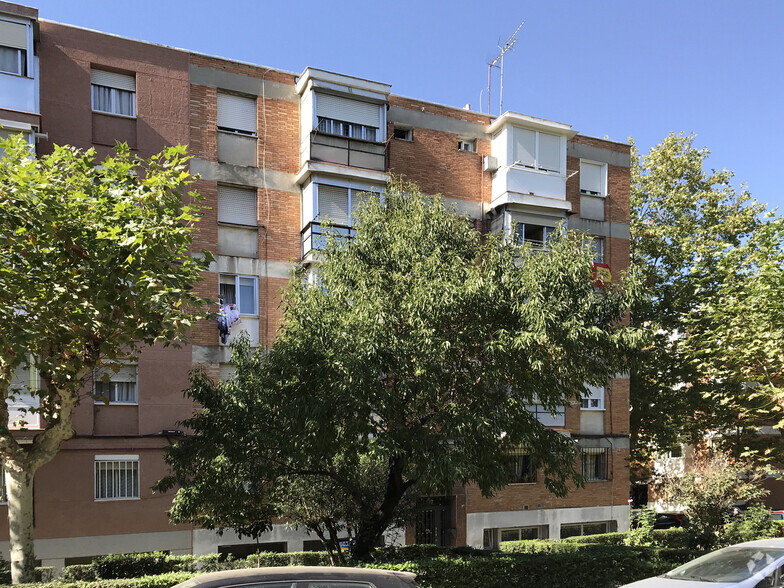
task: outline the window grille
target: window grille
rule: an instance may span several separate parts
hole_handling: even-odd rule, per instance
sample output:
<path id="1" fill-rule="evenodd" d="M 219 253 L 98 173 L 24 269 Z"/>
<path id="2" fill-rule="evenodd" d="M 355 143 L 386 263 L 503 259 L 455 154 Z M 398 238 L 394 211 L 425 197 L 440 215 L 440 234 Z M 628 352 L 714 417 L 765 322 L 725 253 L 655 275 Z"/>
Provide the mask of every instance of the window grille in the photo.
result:
<path id="1" fill-rule="evenodd" d="M 112 459 L 113 456 L 96 457 L 95 466 L 95 500 L 132 499 L 139 498 L 139 466 L 138 457 L 118 459 Z"/>

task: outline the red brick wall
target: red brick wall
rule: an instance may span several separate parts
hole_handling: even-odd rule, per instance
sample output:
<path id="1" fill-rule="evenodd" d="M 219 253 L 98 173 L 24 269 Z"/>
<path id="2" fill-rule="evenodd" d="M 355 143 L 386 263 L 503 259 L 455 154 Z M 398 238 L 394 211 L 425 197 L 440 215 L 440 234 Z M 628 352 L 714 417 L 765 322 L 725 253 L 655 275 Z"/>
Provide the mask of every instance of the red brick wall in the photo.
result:
<path id="1" fill-rule="evenodd" d="M 576 488 L 572 484 L 567 497 L 559 498 L 549 492 L 544 486 L 542 472 L 538 472 L 538 482 L 534 484 L 519 484 L 509 485 L 489 498 L 483 498 L 477 485 L 469 485 L 466 490 L 467 496 L 466 507 L 467 513 L 486 512 L 498 512 L 514 510 L 524 510 L 527 505 L 528 510 L 618 505 L 627 505 L 629 497 L 629 476 L 628 463 L 629 453 L 628 449 L 621 449 L 611 452 L 610 481 L 587 482 L 583 488 Z"/>
<path id="2" fill-rule="evenodd" d="M 450 133 L 418 127 L 413 129 L 413 141 L 390 139 L 388 150 L 388 166 L 390 172 L 402 174 L 419 185 L 423 192 L 430 194 L 439 193 L 447 197 L 476 202 L 489 202 L 491 189 L 491 174 L 482 171 L 482 155 L 490 155 L 490 141 L 486 139 L 477 140 L 476 153 L 458 151 L 458 133 Z M 487 117 L 473 112 L 445 107 L 390 95 L 389 104 L 398 107 L 479 124 L 487 124 Z M 388 136 L 393 137 L 394 123 L 388 125 Z"/>

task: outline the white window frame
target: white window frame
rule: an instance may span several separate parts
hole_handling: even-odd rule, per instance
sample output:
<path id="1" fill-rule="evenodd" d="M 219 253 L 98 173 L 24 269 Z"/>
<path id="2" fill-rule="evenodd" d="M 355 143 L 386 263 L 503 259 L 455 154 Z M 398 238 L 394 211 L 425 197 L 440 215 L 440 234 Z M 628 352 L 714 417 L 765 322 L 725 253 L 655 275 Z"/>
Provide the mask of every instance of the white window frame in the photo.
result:
<path id="1" fill-rule="evenodd" d="M 587 386 L 590 391 L 590 396 L 581 398 L 581 410 L 592 411 L 603 411 L 605 408 L 605 387 L 603 386 L 598 387 L 589 385 Z"/>
<path id="2" fill-rule="evenodd" d="M 585 195 L 604 198 L 607 197 L 607 164 L 605 163 L 581 159 L 580 162 L 580 194 Z M 599 169 L 599 180 L 600 182 L 598 191 L 587 188 L 583 188 L 582 177 L 583 179 L 583 165 L 598 167 Z"/>
<path id="3" fill-rule="evenodd" d="M 562 524 L 559 530 L 559 534 L 560 538 L 564 538 L 562 532 L 562 528 L 567 527 L 580 528 L 580 535 L 569 535 L 569 537 L 576 536 L 585 536 L 584 532 L 585 526 L 590 525 L 604 525 L 605 527 L 604 531 L 595 534 L 601 534 L 611 532 L 610 530 L 612 526 L 610 521 L 587 521 L 579 523 L 574 523 Z"/>
<path id="4" fill-rule="evenodd" d="M 413 129 L 409 128 L 405 128 L 397 126 L 395 126 L 393 132 L 393 137 L 397 140 L 407 141 L 409 142 L 413 141 Z M 398 134 L 403 136 L 397 136 Z"/>
<path id="5" fill-rule="evenodd" d="M 139 461 L 139 455 L 96 455 L 94 459 L 94 501 L 99 502 L 125 500 L 140 500 L 140 476 L 141 470 Z M 99 464 L 110 463 L 117 467 L 121 464 L 135 464 L 135 487 L 131 490 L 135 495 L 98 496 L 101 494 L 99 487 Z M 111 472 L 118 477 L 115 482 L 119 488 L 121 471 Z M 130 471 L 133 471 L 133 466 Z"/>
<path id="6" fill-rule="evenodd" d="M 474 153 L 476 152 L 476 140 L 468 140 L 464 139 L 458 141 L 458 150 L 460 151 Z"/>
<path id="7" fill-rule="evenodd" d="M 552 133 L 547 133 L 542 131 L 521 127 L 511 126 L 511 143 L 508 147 L 511 153 L 512 167 L 529 171 L 534 171 L 551 175 L 561 176 L 565 175 L 564 167 L 565 139 L 563 136 Z M 554 170 L 542 167 L 541 162 L 541 157 L 540 138 L 542 134 L 557 138 L 559 142 L 559 170 Z M 515 148 L 516 141 L 515 134 L 520 131 L 524 131 L 531 132 L 535 134 L 534 148 L 535 152 L 533 165 L 514 159 L 516 157 Z"/>
<path id="8" fill-rule="evenodd" d="M 258 277 L 254 276 L 234 274 L 224 274 L 219 274 L 219 297 L 220 295 L 220 289 L 221 279 L 233 277 L 235 284 L 235 303 L 239 312 L 240 316 L 248 316 L 259 317 L 259 304 Z M 254 307 L 253 312 L 247 312 L 247 309 L 242 308 L 239 297 L 240 285 L 240 279 L 249 279 L 253 280 L 254 288 Z"/>
<path id="9" fill-rule="evenodd" d="M 93 112 L 134 119 L 136 118 L 136 78 L 135 74 L 118 74 L 134 80 L 134 90 L 130 90 L 97 83 L 91 82 L 91 108 Z M 107 111 L 96 107 L 95 93 L 93 88 L 103 88 L 109 90 L 110 107 Z M 119 92 L 126 92 L 131 95 L 130 106 L 131 114 L 119 112 Z M 104 71 L 98 67 L 91 71 Z"/>
<path id="10" fill-rule="evenodd" d="M 106 404 L 101 398 L 107 398 L 109 405 L 118 406 L 134 406 L 138 405 L 139 392 L 138 385 L 138 364 L 128 364 L 122 366 L 119 372 L 115 373 L 111 368 L 107 367 L 94 369 L 94 380 L 93 391 L 95 404 Z M 110 384 L 133 383 L 134 385 L 133 393 L 134 399 L 126 401 L 120 401 L 112 399 L 112 393 L 117 391 L 113 389 L 108 396 L 102 395 L 98 390 L 99 385 Z M 133 371 L 133 380 L 124 379 L 122 372 L 126 372 Z M 103 378 L 103 374 L 108 374 L 110 381 L 104 383 Z"/>
<path id="11" fill-rule="evenodd" d="M 518 527 L 500 528 L 497 530 L 498 542 L 511 541 L 521 541 L 520 537 L 523 531 L 527 531 L 534 530 L 536 534 L 536 539 L 542 539 L 541 534 L 542 534 L 540 526 L 525 526 L 523 527 Z M 503 539 L 502 535 L 511 531 L 517 531 L 517 539 Z"/>
<path id="12" fill-rule="evenodd" d="M 20 46 L 5 44 L 9 41 L 6 38 L 6 43 L 0 43 L 0 47 L 17 52 L 17 63 L 18 71 L 14 72 L 5 70 L 0 70 L 0 74 L 4 74 L 19 77 L 33 77 L 31 70 L 32 63 L 30 58 L 32 46 L 31 39 L 31 24 L 29 21 L 12 18 L 4 15 L 0 18 L 0 22 L 6 22 L 12 25 L 20 25 L 25 27 L 25 40 L 24 47 Z"/>

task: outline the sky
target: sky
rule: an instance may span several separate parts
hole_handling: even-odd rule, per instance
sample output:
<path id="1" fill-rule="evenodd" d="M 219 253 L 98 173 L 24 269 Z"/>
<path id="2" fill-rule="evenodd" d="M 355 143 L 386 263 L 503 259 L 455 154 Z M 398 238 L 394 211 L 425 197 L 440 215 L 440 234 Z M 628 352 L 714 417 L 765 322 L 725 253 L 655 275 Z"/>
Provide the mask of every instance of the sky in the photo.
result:
<path id="1" fill-rule="evenodd" d="M 784 210 L 784 191 L 776 178 L 784 163 L 784 0 L 540 0 L 536 2 L 489 0 L 401 0 L 381 2 L 376 0 L 223 0 L 136 0 L 130 4 L 113 0 L 28 0 L 21 2 L 39 8 L 39 18 L 299 73 L 309 66 L 390 84 L 394 94 L 487 112 L 488 65 L 521 22 L 525 21 L 504 61 L 503 109 L 570 124 L 579 133 L 624 142 L 631 136 L 644 153 L 672 132 L 695 133 L 695 145 L 711 150 L 706 168 L 734 170 L 737 189 L 744 183 L 756 199 Z M 493 69 L 490 113 L 499 114 L 499 69 Z"/>

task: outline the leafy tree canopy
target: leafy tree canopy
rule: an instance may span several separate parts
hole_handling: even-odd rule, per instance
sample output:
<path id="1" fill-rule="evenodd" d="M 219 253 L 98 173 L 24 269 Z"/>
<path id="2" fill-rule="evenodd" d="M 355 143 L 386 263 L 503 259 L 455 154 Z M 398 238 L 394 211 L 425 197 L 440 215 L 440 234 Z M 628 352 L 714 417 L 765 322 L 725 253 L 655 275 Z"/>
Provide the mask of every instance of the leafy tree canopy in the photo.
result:
<path id="1" fill-rule="evenodd" d="M 208 254 L 196 258 L 190 253 L 191 239 L 197 217 L 196 195 L 191 193 L 183 204 L 183 189 L 190 181 L 183 147 L 170 148 L 146 161 L 131 154 L 127 146 L 118 146 L 116 154 L 98 163 L 93 150 L 83 152 L 69 147 L 55 147 L 53 154 L 34 159 L 20 135 L 2 143 L 7 158 L 0 160 L 0 455 L 4 458 L 9 504 L 14 582 L 33 576 L 34 556 L 32 549 L 32 477 L 37 468 L 54 458 L 62 441 L 72 437 L 71 418 L 86 376 L 98 365 L 111 365 L 134 356 L 143 345 L 177 342 L 186 336 L 204 302 L 191 289 L 211 258 Z M 45 428 L 34 436 L 31 444 L 20 444 L 9 429 L 7 400 L 12 402 L 24 393 L 38 396 L 40 407 L 30 409 L 39 412 Z M 24 369 L 40 373 L 41 389 L 11 387 L 14 376 Z"/>
<path id="2" fill-rule="evenodd" d="M 752 422 L 769 417 L 770 397 L 749 393 L 748 383 L 765 381 L 764 369 L 758 364 L 761 355 L 781 367 L 781 316 L 772 311 L 776 301 L 770 286 L 781 281 L 781 221 L 771 222 L 763 216 L 765 207 L 753 200 L 744 187 L 739 191 L 731 186 L 732 172 L 704 170 L 709 151 L 693 147 L 694 137 L 672 134 L 642 157 L 633 147 L 631 204 L 632 264 L 643 277 L 647 292 L 632 307 L 632 323 L 650 331 L 653 343 L 644 350 L 632 372 L 632 458 L 641 467 L 654 455 L 679 443 L 698 441 L 707 431 L 722 432 L 722 438 L 736 453 L 743 453 L 748 441 L 745 433 L 757 434 Z M 761 302 L 760 296 L 768 296 L 767 306 Z M 763 329 L 766 323 L 773 326 L 769 333 Z M 744 321 L 744 315 L 753 318 L 753 322 Z"/>
<path id="3" fill-rule="evenodd" d="M 161 491 L 180 483 L 171 514 L 175 521 L 192 521 L 209 528 L 232 527 L 254 533 L 279 515 L 329 538 L 331 525 L 340 520 L 351 523 L 355 556 L 365 557 L 390 525 L 405 519 L 405 502 L 418 495 L 449 494 L 455 484 L 475 483 L 486 496 L 508 483 L 511 451 L 525 448 L 552 492 L 563 496 L 574 479 L 574 446 L 568 438 L 541 425 L 527 408 L 537 403 L 552 411 L 587 394 L 586 384 L 601 385 L 625 369 L 627 356 L 641 341 L 640 333 L 621 321 L 633 290 L 593 286 L 591 254 L 571 235 L 551 239 L 546 255 L 513 245 L 501 235 L 480 235 L 471 221 L 449 210 L 440 197 L 424 197 L 415 185 L 395 181 L 380 198 L 367 198 L 355 214 L 356 236 L 348 243 L 338 236 L 328 240 L 313 269 L 291 280 L 284 294 L 282 328 L 271 350 L 251 351 L 243 344 L 234 349 L 235 377 L 218 383 L 197 372 L 188 392 L 203 409 L 186 423 L 195 433 L 172 447 L 167 456 L 174 473 L 158 485 Z"/>

